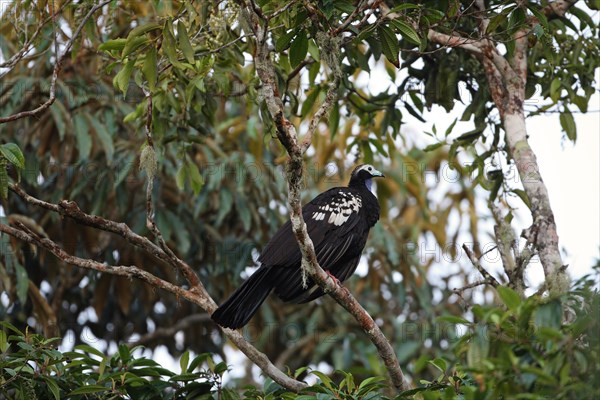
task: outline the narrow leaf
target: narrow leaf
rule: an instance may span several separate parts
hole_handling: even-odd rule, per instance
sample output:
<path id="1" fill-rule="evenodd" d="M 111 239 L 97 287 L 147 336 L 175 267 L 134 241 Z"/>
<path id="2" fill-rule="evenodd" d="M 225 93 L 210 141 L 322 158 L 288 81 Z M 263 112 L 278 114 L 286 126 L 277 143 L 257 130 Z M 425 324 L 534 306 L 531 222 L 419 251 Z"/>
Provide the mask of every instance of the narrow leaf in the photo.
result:
<path id="1" fill-rule="evenodd" d="M 292 42 L 290 47 L 289 56 L 291 66 L 294 68 L 300 64 L 306 57 L 308 50 L 308 38 L 305 31 L 300 31 L 296 37 Z"/>
<path id="2" fill-rule="evenodd" d="M 179 46 L 182 51 L 184 56 L 189 63 L 192 64 L 194 63 L 194 51 L 191 45 L 187 31 L 182 21 L 179 21 L 177 27 L 178 40 Z"/>
<path id="3" fill-rule="evenodd" d="M 19 169 L 23 169 L 25 166 L 25 159 L 23 154 L 18 146 L 14 143 L 7 143 L 0 146 L 0 152 L 8 161 Z"/>
<path id="4" fill-rule="evenodd" d="M 396 30 L 406 39 L 414 44 L 418 45 L 421 43 L 421 39 L 415 29 L 404 21 L 399 19 L 390 21 L 390 23 L 394 28 Z"/>
<path id="5" fill-rule="evenodd" d="M 577 138 L 577 134 L 576 125 L 572 114 L 569 109 L 565 107 L 565 112 L 561 113 L 559 118 L 561 126 L 563 130 L 571 141 L 575 142 Z"/>
<path id="6" fill-rule="evenodd" d="M 123 96 L 126 96 L 132 72 L 133 72 L 134 63 L 134 59 L 128 61 L 120 71 L 115 76 L 113 80 L 113 84 L 116 89 L 120 90 L 123 94 Z"/>
<path id="7" fill-rule="evenodd" d="M 156 86 L 158 72 L 157 71 L 157 53 L 156 48 L 153 46 L 147 51 L 145 60 L 142 68 L 142 72 L 144 76 L 148 83 L 148 88 L 153 92 Z"/>
<path id="8" fill-rule="evenodd" d="M 506 306 L 512 311 L 515 312 L 521 303 L 521 299 L 519 295 L 513 290 L 507 287 L 502 286 L 498 286 L 497 291 L 500 297 Z"/>
<path id="9" fill-rule="evenodd" d="M 123 38 L 119 38 L 117 39 L 109 40 L 99 45 L 98 48 L 99 50 L 104 51 L 110 52 L 111 51 L 122 51 L 125 46 L 127 42 L 127 39 Z"/>
<path id="10" fill-rule="evenodd" d="M 289 47 L 290 43 L 292 39 L 296 34 L 296 30 L 292 30 L 289 32 L 285 33 L 278 38 L 275 44 L 275 51 L 277 52 L 281 52 Z"/>
<path id="11" fill-rule="evenodd" d="M 143 35 L 152 30 L 160 29 L 161 27 L 162 26 L 157 23 L 151 22 L 146 24 L 138 26 L 130 31 L 128 35 L 128 39 Z"/>
<path id="12" fill-rule="evenodd" d="M 123 58 L 127 57 L 129 55 L 145 44 L 146 44 L 150 41 L 144 36 L 137 36 L 139 37 L 134 37 L 130 39 L 128 39 L 122 51 L 121 56 Z"/>
<path id="13" fill-rule="evenodd" d="M 377 28 L 379 38 L 380 38 L 383 53 L 388 60 L 395 66 L 399 69 L 399 43 L 397 38 L 393 31 L 388 27 L 382 25 Z"/>

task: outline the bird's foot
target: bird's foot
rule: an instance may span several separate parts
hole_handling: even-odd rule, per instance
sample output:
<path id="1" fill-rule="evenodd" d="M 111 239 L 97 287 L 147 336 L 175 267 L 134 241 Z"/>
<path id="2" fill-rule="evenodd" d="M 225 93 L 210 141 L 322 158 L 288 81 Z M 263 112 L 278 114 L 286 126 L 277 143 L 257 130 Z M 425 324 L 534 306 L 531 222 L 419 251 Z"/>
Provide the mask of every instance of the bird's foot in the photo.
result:
<path id="1" fill-rule="evenodd" d="M 329 270 L 325 270 L 326 274 L 338 285 L 341 286 L 341 283 L 338 278 L 333 275 Z"/>

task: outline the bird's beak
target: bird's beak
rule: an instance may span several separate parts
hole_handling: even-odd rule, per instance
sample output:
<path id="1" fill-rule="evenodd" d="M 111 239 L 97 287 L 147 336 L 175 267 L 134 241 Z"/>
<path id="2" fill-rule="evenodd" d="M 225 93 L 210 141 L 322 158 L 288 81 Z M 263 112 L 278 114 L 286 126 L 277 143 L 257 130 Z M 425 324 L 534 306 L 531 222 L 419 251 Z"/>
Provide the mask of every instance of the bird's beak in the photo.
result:
<path id="1" fill-rule="evenodd" d="M 371 173 L 372 176 L 375 177 L 381 177 L 385 178 L 385 175 L 381 172 L 377 170 L 373 170 Z"/>

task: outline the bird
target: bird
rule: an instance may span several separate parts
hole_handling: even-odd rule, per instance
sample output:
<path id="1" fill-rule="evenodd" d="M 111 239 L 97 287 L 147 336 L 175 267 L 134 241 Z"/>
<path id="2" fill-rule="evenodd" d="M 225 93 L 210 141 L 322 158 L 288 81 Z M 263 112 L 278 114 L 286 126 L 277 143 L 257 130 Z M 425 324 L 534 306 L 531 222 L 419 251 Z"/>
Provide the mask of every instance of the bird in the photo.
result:
<path id="1" fill-rule="evenodd" d="M 350 277 L 356 270 L 370 230 L 380 218 L 380 206 L 377 198 L 372 191 L 372 179 L 386 176 L 369 164 L 361 164 L 354 168 L 347 187 L 334 187 L 320 194 L 302 207 L 302 214 L 305 221 L 308 233 L 313 242 L 318 262 L 323 269 L 341 283 Z M 272 291 L 283 301 L 300 304 L 309 302 L 326 294 L 310 277 L 303 282 L 301 266 L 302 256 L 290 223 L 289 219 L 274 235 L 264 248 L 258 258 L 259 267 L 225 302 L 212 313 L 211 318 L 222 327 L 237 329 L 246 325 Z"/>

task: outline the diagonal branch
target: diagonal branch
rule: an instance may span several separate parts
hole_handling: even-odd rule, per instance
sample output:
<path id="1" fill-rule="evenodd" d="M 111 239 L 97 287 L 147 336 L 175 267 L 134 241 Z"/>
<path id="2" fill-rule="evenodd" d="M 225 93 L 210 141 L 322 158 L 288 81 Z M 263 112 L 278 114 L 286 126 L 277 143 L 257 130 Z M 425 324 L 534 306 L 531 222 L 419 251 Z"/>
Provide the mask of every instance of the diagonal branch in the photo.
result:
<path id="1" fill-rule="evenodd" d="M 497 279 L 490 274 L 481 264 L 481 263 L 471 250 L 466 244 L 463 244 L 463 249 L 474 267 L 480 272 L 484 279 L 483 283 L 484 282 L 493 286 L 494 287 L 501 286 Z"/>
<path id="2" fill-rule="evenodd" d="M 28 243 L 47 250 L 59 259 L 70 265 L 89 270 L 131 278 L 136 278 L 187 300 L 205 310 L 208 314 L 212 314 L 218 306 L 206 290 L 200 281 L 198 285 L 189 289 L 184 288 L 162 279 L 136 266 L 112 266 L 92 260 L 76 257 L 68 253 L 57 244 L 48 238 L 41 237 L 28 229 L 21 224 L 18 229 L 0 222 L 0 231 Z M 177 268 L 185 267 L 195 274 L 192 268 L 184 261 L 178 258 L 175 262 L 157 245 L 148 239 L 133 232 L 128 225 L 105 219 L 98 216 L 87 214 L 80 209 L 75 202 L 63 200 L 57 204 L 49 203 L 31 196 L 15 185 L 10 185 L 10 189 L 28 203 L 32 205 L 41 207 L 72 219 L 83 225 L 120 235 L 129 243 L 141 248 L 165 262 Z M 238 332 L 230 329 L 223 329 L 224 334 L 255 364 L 268 376 L 282 386 L 294 391 L 299 391 L 306 387 L 306 384 L 289 377 L 276 367 L 267 356 L 259 351 Z"/>
<path id="3" fill-rule="evenodd" d="M 394 350 L 373 319 L 356 300 L 347 289 L 335 282 L 318 264 L 312 240 L 308 234 L 306 225 L 303 218 L 300 197 L 300 189 L 304 166 L 303 161 L 303 152 L 310 144 L 310 134 L 303 143 L 299 145 L 295 127 L 285 118 L 283 105 L 277 88 L 274 69 L 267 45 L 267 33 L 260 23 L 260 17 L 249 3 L 242 3 L 241 12 L 256 37 L 256 54 L 254 59 L 256 71 L 263 84 L 262 91 L 268 109 L 276 125 L 278 138 L 286 150 L 290 158 L 288 162 L 286 174 L 288 183 L 288 201 L 290 208 L 290 218 L 295 236 L 302 254 L 302 270 L 307 272 L 313 280 L 350 313 L 354 316 L 377 349 L 379 354 L 387 369 L 393 385 L 399 390 L 404 390 L 408 387 Z M 326 112 L 335 99 L 336 92 L 331 85 L 328 92 L 332 99 L 325 101 L 311 122 L 313 133 L 320 117 Z"/>

